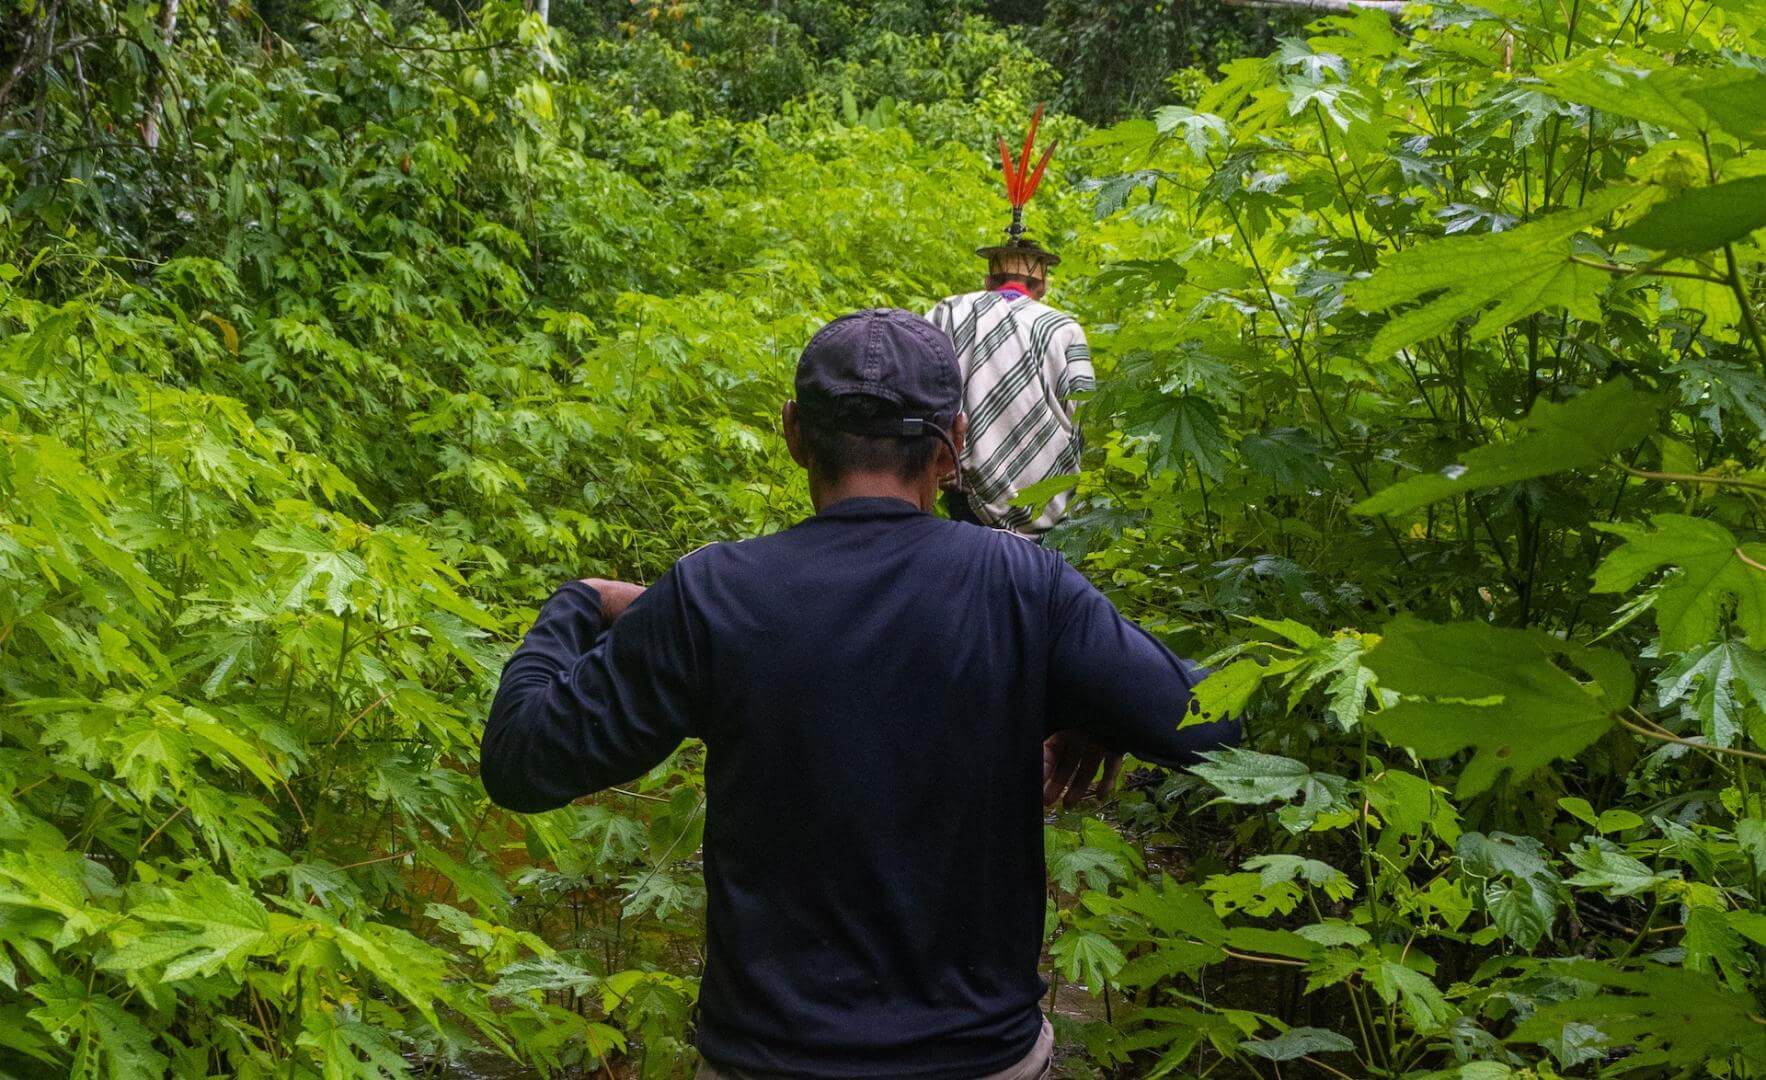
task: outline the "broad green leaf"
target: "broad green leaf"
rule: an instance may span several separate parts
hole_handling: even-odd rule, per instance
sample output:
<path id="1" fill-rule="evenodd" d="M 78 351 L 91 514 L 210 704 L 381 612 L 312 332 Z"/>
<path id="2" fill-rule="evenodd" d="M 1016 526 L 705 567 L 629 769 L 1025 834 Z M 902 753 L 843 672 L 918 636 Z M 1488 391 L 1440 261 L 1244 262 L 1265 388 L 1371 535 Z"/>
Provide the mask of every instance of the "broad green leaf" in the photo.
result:
<path id="1" fill-rule="evenodd" d="M 1683 714 L 1695 718 L 1707 741 L 1721 747 L 1735 746 L 1745 731 L 1746 713 L 1757 713 L 1766 700 L 1766 657 L 1741 642 L 1727 640 L 1688 652 L 1656 679 L 1657 705 L 1665 709 L 1680 704 Z"/>
<path id="2" fill-rule="evenodd" d="M 1354 894 L 1354 884 L 1338 869 L 1322 861 L 1291 854 L 1267 854 L 1250 858 L 1242 864 L 1244 869 L 1257 872 L 1263 886 L 1302 879 L 1309 885 L 1321 888 L 1333 900 L 1343 900 Z"/>
<path id="3" fill-rule="evenodd" d="M 1569 885 L 1600 890 L 1614 896 L 1630 896 L 1657 889 L 1660 885 L 1679 880 L 1679 872 L 1658 873 L 1609 842 L 1599 840 L 1590 843 L 1573 845 L 1568 858 L 1581 871 L 1566 880 Z"/>
<path id="4" fill-rule="evenodd" d="M 1359 927 L 1341 921 L 1327 920 L 1323 922 L 1301 927 L 1294 931 L 1298 935 L 1316 944 L 1323 946 L 1344 946 L 1357 947 L 1368 943 L 1372 940 L 1369 932 Z"/>
<path id="5" fill-rule="evenodd" d="M 136 1080 L 141 1077 L 165 1075 L 170 1062 L 154 1045 L 154 1037 L 147 1027 L 106 993 L 89 990 L 82 979 L 66 978 L 32 986 L 28 992 L 43 1003 L 28 1014 L 43 1030 L 68 1042 L 72 1053 L 68 1075 L 83 1080 Z"/>
<path id="6" fill-rule="evenodd" d="M 1727 604 L 1733 600 L 1736 624 L 1753 646 L 1766 645 L 1766 572 L 1747 566 L 1742 557 L 1766 563 L 1766 544 L 1739 541 L 1728 529 L 1713 521 L 1676 514 L 1656 514 L 1651 520 L 1653 528 L 1627 523 L 1595 524 L 1596 528 L 1613 533 L 1626 541 L 1606 558 L 1594 574 L 1593 593 L 1615 593 L 1635 588 L 1654 572 L 1667 566 L 1679 569 L 1657 588 L 1654 609 L 1664 651 L 1681 652 L 1697 648 L 1716 635 Z"/>
<path id="7" fill-rule="evenodd" d="M 1665 1063 L 1683 1065 L 1723 1058 L 1733 1050 L 1754 1056 L 1766 1051 L 1766 1030 L 1755 1018 L 1758 1009 L 1751 995 L 1728 991 L 1709 975 L 1650 964 L 1646 970 L 1627 970 L 1609 964 L 1578 960 L 1541 965 L 1540 973 L 1590 983 L 1595 992 L 1544 1005 L 1518 1025 L 1512 1037 L 1514 1041 L 1538 1043 L 1560 1035 L 1568 1024 L 1592 1022 L 1616 1045 L 1632 1045 L 1639 1052 L 1657 1051 Z"/>
<path id="8" fill-rule="evenodd" d="M 1309 829 L 1321 814 L 1347 809 L 1348 780 L 1334 774 L 1315 772 L 1303 763 L 1287 758 L 1236 748 L 1202 753 L 1205 762 L 1190 769 L 1221 791 L 1220 801 L 1245 805 L 1262 805 L 1274 802 L 1288 803 L 1277 813 L 1283 825 L 1291 831 L 1298 832 Z"/>
<path id="9" fill-rule="evenodd" d="M 319 1053 L 323 1080 L 399 1080 L 412 1074 L 393 1036 L 371 1024 L 351 1019 L 338 1019 L 322 1013 L 307 1016 L 305 1025 L 296 1042 Z"/>
<path id="10" fill-rule="evenodd" d="M 1252 695 L 1264 679 L 1291 669 L 1294 661 L 1280 660 L 1265 665 L 1249 658 L 1215 669 L 1195 686 L 1193 692 L 1196 708 L 1185 720 L 1201 724 L 1212 718 L 1236 716 L 1243 713 Z"/>
<path id="11" fill-rule="evenodd" d="M 1298 959 L 1309 960 L 1319 955 L 1320 948 L 1316 942 L 1290 931 L 1254 926 L 1237 926 L 1226 929 L 1224 943 L 1230 947 L 1256 953 Z"/>
<path id="12" fill-rule="evenodd" d="M 1745 818 L 1736 823 L 1735 833 L 1738 846 L 1752 861 L 1756 871 L 1762 875 L 1766 875 L 1766 821 L 1759 818 Z"/>
<path id="13" fill-rule="evenodd" d="M 1163 138 L 1174 137 L 1182 142 L 1195 158 L 1201 159 L 1215 146 L 1224 145 L 1231 140 L 1225 121 L 1218 116 L 1193 110 L 1182 105 L 1167 105 L 1154 111 L 1153 120 L 1159 135 Z"/>
<path id="14" fill-rule="evenodd" d="M 555 956 L 538 956 L 518 961 L 501 969 L 491 990 L 492 995 L 503 997 L 535 992 L 569 990 L 579 995 L 587 995 L 598 981 L 598 977 L 570 962 Z"/>
<path id="15" fill-rule="evenodd" d="M 1173 471 L 1182 469 L 1187 458 L 1210 480 L 1217 481 L 1224 476 L 1230 442 L 1226 437 L 1218 410 L 1204 397 L 1193 393 L 1158 399 L 1135 411 L 1134 417 L 1125 430 L 1130 434 L 1149 438 L 1155 443 L 1150 462 L 1156 471 Z"/>
<path id="16" fill-rule="evenodd" d="M 1544 846 L 1536 839 L 1500 833 L 1484 834 L 1464 833 L 1455 845 L 1455 853 L 1467 875 L 1481 884 L 1486 908 L 1503 936 L 1529 950 L 1550 934 L 1558 908 L 1559 876 L 1550 864 Z"/>
<path id="17" fill-rule="evenodd" d="M 1367 716 L 1366 724 L 1392 743 L 1412 748 L 1426 758 L 1442 758 L 1467 749 L 1473 752 L 1460 777 L 1455 791 L 1462 799 L 1486 790 L 1503 770 L 1521 779 L 1552 761 L 1577 754 L 1610 728 L 1615 712 L 1631 703 L 1634 686 L 1629 666 L 1615 654 L 1562 641 L 1540 631 L 1499 629 L 1482 623 L 1429 624 L 1403 614 L 1387 626 L 1381 641 L 1365 658 L 1384 687 L 1403 696 L 1397 704 Z M 1567 663 L 1593 676 L 1587 682 L 1564 669 Z"/>
<path id="18" fill-rule="evenodd" d="M 1382 845 L 1386 843 L 1387 835 L 1420 837 L 1429 831 L 1451 845 L 1460 835 L 1459 817 L 1447 792 L 1421 777 L 1399 769 L 1389 768 L 1365 781 L 1364 792 L 1370 805 L 1383 822 Z"/>
<path id="19" fill-rule="evenodd" d="M 1688 911 L 1682 943 L 1685 950 L 1684 966 L 1693 971 L 1720 971 L 1733 987 L 1744 985 L 1739 979 L 1750 965 L 1742 936 L 1730 922 L 1725 911 L 1709 907 L 1694 907 Z"/>
<path id="20" fill-rule="evenodd" d="M 1555 212 L 1513 229 L 1496 233 L 1450 237 L 1412 246 L 1387 257 L 1372 277 L 1351 284 L 1347 300 L 1361 311 L 1382 312 L 1410 304 L 1418 304 L 1392 316 L 1375 337 L 1369 352 L 1374 360 L 1385 360 L 1401 349 L 1450 329 L 1459 319 L 1477 316 L 1468 336 L 1475 342 L 1534 312 L 1560 308 L 1581 319 L 1600 318 L 1599 297 L 1609 283 L 1606 272 L 1571 261 L 1571 239 L 1644 194 L 1640 189 L 1615 186 L 1591 193 L 1580 208 Z"/>
<path id="21" fill-rule="evenodd" d="M 1271 1039 L 1242 1041 L 1239 1045 L 1247 1053 L 1272 1061 L 1290 1061 L 1315 1053 L 1352 1052 L 1356 1045 L 1345 1036 L 1329 1030 L 1309 1027 L 1295 1027 Z"/>
<path id="22" fill-rule="evenodd" d="M 1367 971 L 1368 980 L 1385 1003 L 1397 1005 L 1416 1030 L 1425 1032 L 1435 1030 L 1448 1024 L 1458 1013 L 1427 975 L 1404 964 L 1387 961 Z"/>
<path id="23" fill-rule="evenodd" d="M 1521 433 L 1509 441 L 1468 450 L 1462 461 L 1436 473 L 1413 477 L 1383 489 L 1358 503 L 1354 511 L 1363 514 L 1387 514 L 1404 512 L 1465 493 L 1575 469 L 1586 469 L 1604 465 L 1617 453 L 1632 446 L 1656 430 L 1658 424 L 1659 398 L 1635 389 L 1622 375 L 1562 404 L 1540 399 L 1524 421 Z"/>
<path id="24" fill-rule="evenodd" d="M 1641 218 L 1619 232 L 1619 237 L 1631 243 L 1659 250 L 1690 254 L 1711 250 L 1745 238 L 1753 231 L 1766 226 L 1766 176 L 1756 176 L 1690 189 L 1654 206 Z"/>
<path id="25" fill-rule="evenodd" d="M 168 982 L 211 973 L 226 968 L 238 974 L 247 959 L 266 950 L 272 942 L 268 912 L 250 893 L 218 876 L 206 873 L 196 875 L 166 892 L 160 899 L 135 905 L 129 913 L 140 922 L 162 928 L 126 940 L 102 963 L 106 969 L 128 972 L 163 965 Z"/>
<path id="26" fill-rule="evenodd" d="M 1542 92 L 1617 115 L 1695 136 L 1720 129 L 1744 138 L 1766 138 L 1766 75 L 1742 67 L 1685 65 L 1641 72 L 1592 49 L 1545 75 Z"/>
<path id="27" fill-rule="evenodd" d="M 1101 993 L 1106 984 L 1123 968 L 1127 961 L 1121 950 L 1103 935 L 1087 930 L 1070 930 L 1055 941 L 1050 947 L 1050 956 L 1068 979 L 1082 984 L 1094 993 Z"/>
<path id="28" fill-rule="evenodd" d="M 442 992 L 447 973 L 444 953 L 406 931 L 385 924 L 367 923 L 358 931 L 339 925 L 332 930 L 339 948 L 352 963 L 371 975 L 415 1008 L 431 1026 L 441 1027 L 435 1006 Z"/>
<path id="29" fill-rule="evenodd" d="M 1009 505 L 1023 507 L 1030 507 L 1039 511 L 1053 497 L 1072 490 L 1079 477 L 1075 474 L 1063 474 L 1048 477 L 1023 489 L 1011 498 Z"/>
<path id="30" fill-rule="evenodd" d="M 1259 873 L 1244 872 L 1212 875 L 1203 883 L 1202 888 L 1208 894 L 1217 914 L 1223 916 L 1239 913 L 1261 918 L 1273 915 L 1285 915 L 1294 911 L 1305 897 L 1305 890 L 1289 881 L 1279 880 L 1266 884 Z"/>
<path id="31" fill-rule="evenodd" d="M 1081 846 L 1054 856 L 1049 862 L 1048 871 L 1050 877 L 1061 889 L 1071 892 L 1083 885 L 1092 889 L 1105 889 L 1113 882 L 1127 879 L 1130 869 L 1120 856 L 1115 853 L 1088 846 Z"/>

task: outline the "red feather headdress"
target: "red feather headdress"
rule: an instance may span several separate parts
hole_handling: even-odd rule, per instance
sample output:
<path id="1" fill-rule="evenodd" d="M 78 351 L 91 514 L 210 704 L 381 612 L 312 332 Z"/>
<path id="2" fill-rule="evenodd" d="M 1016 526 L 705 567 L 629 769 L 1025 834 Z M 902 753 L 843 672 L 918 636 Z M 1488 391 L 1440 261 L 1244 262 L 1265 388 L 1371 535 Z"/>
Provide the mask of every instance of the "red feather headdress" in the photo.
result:
<path id="1" fill-rule="evenodd" d="M 998 142 L 1003 178 L 1012 215 L 1011 223 L 1007 230 L 1007 244 L 1002 247 L 982 248 L 978 253 L 986 257 L 1009 248 L 1028 248 L 1045 255 L 1049 254 L 1024 237 L 1023 208 L 1035 194 L 1057 144 L 1051 142 L 1032 169 L 1031 162 L 1036 137 L 1044 107 L 1038 103 L 1033 113 L 1020 156 L 1015 160 L 1004 137 L 1000 135 Z"/>

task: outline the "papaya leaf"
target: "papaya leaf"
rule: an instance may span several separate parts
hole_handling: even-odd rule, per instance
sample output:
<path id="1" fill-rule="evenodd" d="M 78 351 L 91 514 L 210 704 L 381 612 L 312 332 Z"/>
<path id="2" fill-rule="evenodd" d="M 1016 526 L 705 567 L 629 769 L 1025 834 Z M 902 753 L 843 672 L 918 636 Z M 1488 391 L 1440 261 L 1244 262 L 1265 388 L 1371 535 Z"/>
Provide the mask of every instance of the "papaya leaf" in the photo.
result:
<path id="1" fill-rule="evenodd" d="M 1722 748 L 1736 745 L 1743 733 L 1749 701 L 1756 712 L 1766 701 L 1766 657 L 1739 641 L 1722 641 L 1688 652 L 1655 680 L 1658 707 L 1666 708 L 1680 703 L 1682 714 L 1696 720 L 1707 741 Z"/>
<path id="2" fill-rule="evenodd" d="M 239 973 L 247 959 L 267 949 L 272 942 L 269 914 L 250 893 L 218 876 L 206 873 L 191 877 L 158 900 L 135 905 L 130 912 L 138 921 L 163 928 L 130 940 L 114 951 L 102 965 L 109 970 L 131 971 L 164 965 L 164 978 L 171 981 L 213 973 L 225 968 Z"/>
<path id="3" fill-rule="evenodd" d="M 1414 1028 L 1420 1031 L 1431 1031 L 1446 1026 L 1458 1013 L 1428 976 L 1412 967 L 1393 961 L 1387 961 L 1367 970 L 1368 981 L 1387 1005 L 1397 1004 Z"/>
<path id="4" fill-rule="evenodd" d="M 1619 377 L 1561 404 L 1540 399 L 1525 419 L 1521 433 L 1508 442 L 1483 446 L 1467 451 L 1462 461 L 1437 473 L 1413 477 L 1381 490 L 1356 505 L 1355 512 L 1366 515 L 1401 513 L 1472 491 L 1503 485 L 1574 469 L 1586 469 L 1605 464 L 1615 453 L 1632 446 L 1656 430 L 1659 399 L 1635 389 L 1627 378 Z"/>
<path id="5" fill-rule="evenodd" d="M 1766 563 L 1766 544 L 1739 541 L 1728 529 L 1713 521 L 1676 514 L 1656 514 L 1651 521 L 1653 528 L 1627 523 L 1597 523 L 1595 527 L 1622 537 L 1626 541 L 1605 559 L 1595 573 L 1591 592 L 1618 593 L 1635 587 L 1656 570 L 1671 566 L 1679 569 L 1657 588 L 1653 606 L 1663 649 L 1674 653 L 1694 649 L 1715 636 L 1728 604 L 1733 601 L 1735 622 L 1752 646 L 1766 644 L 1766 572 L 1749 567 L 1742 557 Z"/>
<path id="6" fill-rule="evenodd" d="M 1050 955 L 1060 970 L 1069 980 L 1081 983 L 1095 993 L 1100 993 L 1106 984 L 1123 968 L 1127 961 L 1121 950 L 1104 935 L 1088 930 L 1071 930 L 1056 940 L 1050 948 Z"/>
<path id="7" fill-rule="evenodd" d="M 1756 1057 L 1766 1052 L 1766 1029 L 1755 1020 L 1756 1006 L 1751 995 L 1729 991 L 1707 974 L 1652 965 L 1646 970 L 1626 970 L 1608 964 L 1577 960 L 1539 965 L 1538 973 L 1590 983 L 1595 992 L 1544 1005 L 1517 1026 L 1512 1041 L 1538 1044 L 1561 1035 L 1569 1024 L 1593 1023 L 1612 1045 L 1633 1045 L 1638 1053 L 1657 1052 L 1666 1064 L 1683 1065 L 1724 1058 L 1733 1051 Z"/>
<path id="8" fill-rule="evenodd" d="M 586 995 L 599 980 L 596 976 L 559 956 L 536 956 L 510 964 L 499 971 L 491 992 L 494 996 L 505 997 L 544 991 L 569 990 L 579 995 Z"/>
<path id="9" fill-rule="evenodd" d="M 71 1044 L 73 1051 L 68 1076 L 116 1080 L 165 1075 L 170 1061 L 155 1048 L 153 1035 L 145 1025 L 105 992 L 88 990 L 83 979 L 70 977 L 32 986 L 29 993 L 43 1003 L 28 1014 L 43 1029 Z"/>
<path id="10" fill-rule="evenodd" d="M 1688 912 L 1682 944 L 1685 951 L 1684 966 L 1692 971 L 1718 971 L 1734 986 L 1745 985 L 1737 980 L 1750 966 L 1742 936 L 1730 922 L 1725 911 L 1709 907 L 1693 907 Z"/>
<path id="11" fill-rule="evenodd" d="M 398 1080 L 411 1074 L 394 1036 L 372 1024 L 349 1018 L 338 1019 L 328 1015 L 308 1013 L 304 1027 L 296 1042 L 319 1053 L 323 1080 Z"/>
<path id="12" fill-rule="evenodd" d="M 1654 206 L 1641 218 L 1616 234 L 1627 242 L 1659 250 L 1690 254 L 1714 249 L 1746 237 L 1755 230 L 1766 226 L 1766 176 L 1755 176 L 1687 190 Z"/>
<path id="13" fill-rule="evenodd" d="M 1641 189 L 1615 186 L 1590 194 L 1583 206 L 1546 215 L 1526 225 L 1498 233 L 1453 236 L 1404 249 L 1387 258 L 1373 276 L 1350 285 L 1348 303 L 1365 311 L 1382 312 L 1416 303 L 1390 319 L 1375 336 L 1369 355 L 1380 361 L 1421 340 L 1448 331 L 1459 319 L 1477 316 L 1468 336 L 1475 342 L 1511 323 L 1543 309 L 1562 308 L 1577 318 L 1600 318 L 1599 297 L 1608 285 L 1607 272 L 1571 261 L 1571 238 L 1643 195 Z"/>
<path id="14" fill-rule="evenodd" d="M 1324 1029 L 1308 1027 L 1295 1027 L 1271 1039 L 1242 1041 L 1239 1045 L 1241 1049 L 1250 1054 L 1273 1061 L 1286 1061 L 1298 1059 L 1314 1053 L 1331 1052 L 1349 1052 L 1355 1049 L 1354 1043 L 1343 1035 Z"/>
<path id="15" fill-rule="evenodd" d="M 1615 712 L 1631 703 L 1635 683 L 1629 667 L 1615 653 L 1573 645 L 1536 630 L 1512 630 L 1465 622 L 1437 626 L 1403 614 L 1393 621 L 1365 661 L 1386 688 L 1403 696 L 1399 703 L 1364 718 L 1368 726 L 1392 743 L 1410 747 L 1426 758 L 1443 758 L 1467 749 L 1473 752 L 1459 779 L 1455 793 L 1463 799 L 1486 790 L 1503 770 L 1521 779 L 1554 760 L 1575 755 L 1610 728 Z M 1565 670 L 1566 662 L 1593 676 L 1585 681 Z"/>
<path id="16" fill-rule="evenodd" d="M 1590 51 L 1546 74 L 1540 90 L 1549 95 L 1694 137 L 1718 128 L 1740 137 L 1752 139 L 1766 138 L 1766 75 L 1745 68 L 1676 66 L 1641 72 L 1615 62 L 1610 55 Z"/>

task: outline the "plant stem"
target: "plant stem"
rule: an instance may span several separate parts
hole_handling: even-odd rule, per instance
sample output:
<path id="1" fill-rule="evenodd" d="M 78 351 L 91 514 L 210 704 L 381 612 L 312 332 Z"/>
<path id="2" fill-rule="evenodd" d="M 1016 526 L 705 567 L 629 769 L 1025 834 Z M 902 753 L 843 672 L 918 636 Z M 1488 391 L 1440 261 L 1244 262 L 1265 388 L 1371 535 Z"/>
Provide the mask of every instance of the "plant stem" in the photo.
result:
<path id="1" fill-rule="evenodd" d="M 1756 752 L 1734 747 L 1722 747 L 1657 732 L 1631 722 L 1623 717 L 1618 717 L 1619 723 L 1635 733 L 1657 741 L 1682 745 L 1711 753 L 1732 755 L 1753 760 L 1766 761 L 1766 754 Z"/>
<path id="2" fill-rule="evenodd" d="M 1732 244 L 1725 244 L 1724 249 L 1727 271 L 1726 281 L 1736 296 L 1743 320 L 1755 350 L 1762 363 L 1766 365 L 1766 339 L 1754 313 L 1751 298 L 1742 278 Z"/>

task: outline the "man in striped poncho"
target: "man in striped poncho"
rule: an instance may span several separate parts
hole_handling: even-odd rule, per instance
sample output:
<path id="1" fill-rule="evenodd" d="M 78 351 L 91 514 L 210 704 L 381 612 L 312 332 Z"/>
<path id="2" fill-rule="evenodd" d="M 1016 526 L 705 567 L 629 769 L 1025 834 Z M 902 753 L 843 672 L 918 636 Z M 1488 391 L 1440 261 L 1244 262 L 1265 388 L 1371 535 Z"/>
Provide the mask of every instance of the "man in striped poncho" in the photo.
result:
<path id="1" fill-rule="evenodd" d="M 927 317 L 952 339 L 964 379 L 964 408 L 970 425 L 961 463 L 964 491 L 946 490 L 945 504 L 951 518 L 1040 536 L 1063 518 L 1071 491 L 1055 495 L 1039 508 L 1012 506 L 1011 501 L 1022 491 L 1050 477 L 1077 473 L 1082 445 L 1073 396 L 1095 389 L 1095 377 L 1084 332 L 1074 318 L 1041 302 L 1046 291 L 1048 270 L 1060 260 L 1028 238 L 1014 237 L 1007 243 L 977 251 L 990 262 L 985 290 L 947 297 Z"/>

